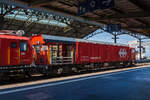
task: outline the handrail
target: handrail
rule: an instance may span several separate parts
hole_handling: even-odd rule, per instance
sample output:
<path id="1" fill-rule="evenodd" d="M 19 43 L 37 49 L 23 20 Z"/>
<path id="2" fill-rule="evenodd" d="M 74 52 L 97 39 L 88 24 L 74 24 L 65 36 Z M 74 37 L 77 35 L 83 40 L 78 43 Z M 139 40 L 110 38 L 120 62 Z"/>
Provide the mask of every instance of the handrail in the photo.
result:
<path id="1" fill-rule="evenodd" d="M 64 57 L 60 56 L 62 57 L 52 57 L 52 64 L 72 64 L 73 62 L 73 58 L 71 57 Z"/>

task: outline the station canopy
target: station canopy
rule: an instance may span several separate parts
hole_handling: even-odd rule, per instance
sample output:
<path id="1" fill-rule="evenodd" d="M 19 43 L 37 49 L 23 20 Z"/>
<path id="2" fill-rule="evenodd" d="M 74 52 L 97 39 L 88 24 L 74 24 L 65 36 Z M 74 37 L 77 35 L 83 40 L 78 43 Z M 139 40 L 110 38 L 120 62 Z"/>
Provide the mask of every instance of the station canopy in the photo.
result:
<path id="1" fill-rule="evenodd" d="M 115 4 L 114 8 L 101 10 L 99 9 L 92 12 L 89 12 L 83 15 L 79 16 L 77 15 L 78 11 L 78 4 L 80 0 L 0 0 L 1 2 L 0 7 L 1 7 L 0 11 L 1 15 L 0 18 L 0 22 L 1 24 L 0 29 L 20 30 L 24 30 L 25 31 L 27 35 L 36 34 L 48 34 L 52 35 L 61 36 L 73 37 L 82 38 L 97 30 L 97 29 L 101 29 L 105 31 L 107 25 L 110 24 L 121 24 L 122 30 L 124 30 L 118 33 L 119 34 L 135 34 L 133 35 L 139 34 L 144 35 L 149 37 L 150 35 L 150 15 L 149 11 L 150 7 L 150 0 L 115 0 Z"/>

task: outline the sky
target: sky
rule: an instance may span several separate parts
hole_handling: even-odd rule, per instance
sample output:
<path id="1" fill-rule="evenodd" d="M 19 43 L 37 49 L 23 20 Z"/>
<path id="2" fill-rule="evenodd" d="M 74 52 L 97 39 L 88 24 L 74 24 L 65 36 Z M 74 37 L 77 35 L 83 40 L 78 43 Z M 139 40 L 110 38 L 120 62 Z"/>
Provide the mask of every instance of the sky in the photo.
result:
<path id="1" fill-rule="evenodd" d="M 95 41 L 93 40 L 98 41 L 110 42 L 114 43 L 114 39 L 112 39 L 113 37 L 114 36 L 106 32 L 104 32 L 99 34 L 98 34 L 88 39 L 91 40 Z M 131 36 L 127 35 L 122 35 L 118 36 L 119 38 L 118 40 L 117 38 L 117 43 L 123 44 L 127 44 L 129 41 L 133 41 L 137 40 L 137 39 Z"/>

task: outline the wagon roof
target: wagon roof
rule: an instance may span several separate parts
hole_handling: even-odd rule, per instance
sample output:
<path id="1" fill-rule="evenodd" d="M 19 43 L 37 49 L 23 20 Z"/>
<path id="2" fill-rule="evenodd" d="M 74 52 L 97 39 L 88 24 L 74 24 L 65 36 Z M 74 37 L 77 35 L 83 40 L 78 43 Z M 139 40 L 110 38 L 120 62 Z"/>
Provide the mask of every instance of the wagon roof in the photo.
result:
<path id="1" fill-rule="evenodd" d="M 76 39 L 75 38 L 63 37 L 57 36 L 47 35 L 43 35 L 42 33 L 42 36 L 46 43 L 47 42 L 59 42 L 72 43 L 76 43 Z"/>
<path id="2" fill-rule="evenodd" d="M 96 41 L 87 40 L 83 39 L 72 38 L 68 37 L 63 37 L 57 36 L 47 35 L 43 35 L 42 33 L 42 36 L 46 43 L 47 42 L 66 42 L 70 43 L 81 42 L 89 43 L 102 44 L 112 45 L 121 46 L 127 46 L 129 45 L 121 44 L 116 43 L 118 44 L 116 44 L 108 42 Z"/>
<path id="3" fill-rule="evenodd" d="M 0 34 L 0 38 L 9 39 L 22 40 L 29 40 L 29 38 L 21 36 L 14 35 L 10 35 L 6 34 L 8 35 L 4 34 Z"/>

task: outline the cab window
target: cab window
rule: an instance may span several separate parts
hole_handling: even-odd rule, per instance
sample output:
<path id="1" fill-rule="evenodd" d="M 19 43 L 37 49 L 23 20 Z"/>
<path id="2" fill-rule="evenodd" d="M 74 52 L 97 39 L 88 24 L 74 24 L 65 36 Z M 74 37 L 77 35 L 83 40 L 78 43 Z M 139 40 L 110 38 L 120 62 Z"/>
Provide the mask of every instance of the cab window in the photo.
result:
<path id="1" fill-rule="evenodd" d="M 12 42 L 11 44 L 11 48 L 17 48 L 17 43 L 16 42 Z"/>
<path id="2" fill-rule="evenodd" d="M 23 52 L 27 51 L 28 46 L 27 43 L 28 42 L 20 42 L 20 51 L 25 51 Z"/>

